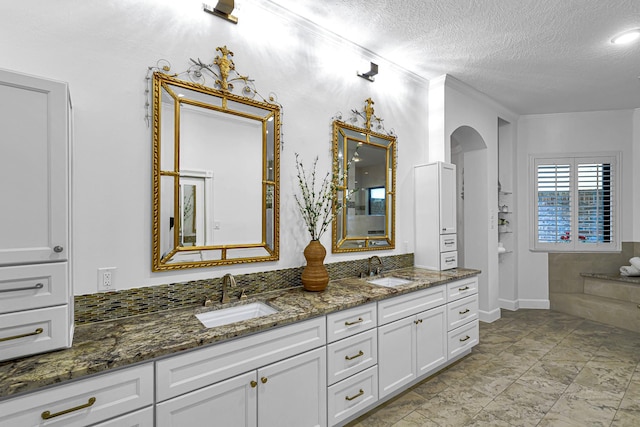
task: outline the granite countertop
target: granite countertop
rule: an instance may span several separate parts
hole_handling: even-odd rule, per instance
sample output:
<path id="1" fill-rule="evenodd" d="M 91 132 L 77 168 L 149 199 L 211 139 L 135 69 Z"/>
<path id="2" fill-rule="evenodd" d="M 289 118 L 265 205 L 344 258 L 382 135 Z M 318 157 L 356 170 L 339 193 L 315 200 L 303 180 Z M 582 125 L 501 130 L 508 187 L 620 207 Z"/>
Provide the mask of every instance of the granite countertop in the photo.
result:
<path id="1" fill-rule="evenodd" d="M 375 301 L 480 274 L 478 270 L 460 268 L 446 271 L 434 271 L 410 267 L 387 272 L 382 275 L 409 279 L 413 282 L 391 288 L 366 283 L 366 279 L 350 278 L 331 281 L 324 292 L 307 292 L 298 287 L 251 296 L 245 301 L 227 304 L 223 307 L 258 301 L 264 302 L 279 310 L 276 314 L 212 328 L 205 328 L 194 315 L 198 313 L 223 308 L 220 304 L 209 307 L 195 307 L 171 310 L 110 321 L 82 325 L 75 328 L 74 340 L 71 348 L 8 361 L 0 362 L 0 399 L 31 391 L 81 377 L 143 362 L 149 362 L 161 357 L 289 324 Z"/>

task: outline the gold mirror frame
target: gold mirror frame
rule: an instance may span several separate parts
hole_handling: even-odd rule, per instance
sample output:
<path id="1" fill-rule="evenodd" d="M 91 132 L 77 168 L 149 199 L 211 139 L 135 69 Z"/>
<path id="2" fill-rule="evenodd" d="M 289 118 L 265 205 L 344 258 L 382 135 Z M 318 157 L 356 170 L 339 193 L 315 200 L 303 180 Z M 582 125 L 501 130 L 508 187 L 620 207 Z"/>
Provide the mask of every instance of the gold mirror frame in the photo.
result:
<path id="1" fill-rule="evenodd" d="M 199 59 L 184 73 L 169 75 L 170 65 L 151 67 L 148 79 L 152 80 L 153 152 L 153 238 L 152 271 L 162 271 L 243 263 L 279 260 L 279 183 L 281 108 L 272 95 L 266 100 L 255 91 L 252 80 L 235 72 L 235 66 L 230 58 L 234 54 L 225 47 L 215 49 L 221 53 L 211 64 L 205 64 Z M 228 188 L 221 186 L 213 189 L 197 203 L 201 228 L 206 228 L 206 239 L 187 234 L 186 229 L 195 229 L 195 204 L 187 204 L 187 188 L 182 180 L 201 180 L 203 188 L 213 181 L 213 172 L 206 170 L 194 171 L 191 165 L 181 163 L 181 141 L 183 150 L 187 150 L 187 135 L 194 133 L 207 136 L 196 143 L 210 150 L 231 150 L 236 141 L 230 141 L 227 134 L 221 143 L 210 130 L 216 131 L 228 124 L 231 132 L 241 126 L 249 128 L 250 134 L 258 138 L 242 137 L 260 152 L 251 153 L 253 176 L 261 182 L 249 190 L 257 195 L 251 206 L 261 205 L 261 217 L 258 224 L 247 224 L 255 232 L 249 237 L 227 237 L 228 241 L 217 241 L 213 230 L 220 229 L 220 223 L 215 220 L 213 207 L 229 205 L 215 201 L 214 195 L 223 193 Z M 186 114 L 199 114 L 204 127 L 194 132 L 186 127 L 187 118 Z M 219 162 L 245 161 L 244 155 L 223 157 Z M 243 96 L 232 93 L 234 82 L 241 82 Z M 242 163 L 235 163 L 229 166 L 242 177 Z M 246 192 L 231 192 L 237 199 L 245 196 Z M 210 87 L 205 84 L 208 77 L 216 80 Z M 189 188 L 190 197 L 195 197 L 196 188 Z M 188 220 L 193 222 L 189 227 L 181 225 Z M 185 73 L 191 81 L 178 78 Z M 234 231 L 245 224 L 234 224 Z M 264 100 L 252 99 L 256 94 Z M 228 206 L 228 210 L 233 213 L 234 206 Z M 192 148 L 191 157 L 198 151 Z M 236 179 L 234 185 L 241 181 Z"/>
<path id="2" fill-rule="evenodd" d="M 392 130 L 387 132 L 382 124 L 383 120 L 374 115 L 373 102 L 370 98 L 365 101 L 365 109 L 361 112 L 353 109 L 354 116 L 349 124 L 343 121 L 339 113 L 333 123 L 333 145 L 332 149 L 334 166 L 340 179 L 334 191 L 334 218 L 332 226 L 332 252 L 337 253 L 395 249 L 395 219 L 397 139 Z M 356 185 L 357 178 L 370 171 L 375 172 L 378 168 L 377 181 L 371 180 L 369 184 L 374 187 L 361 188 Z M 384 198 L 373 198 L 374 191 L 381 189 L 380 182 L 384 183 Z M 366 226 L 365 221 L 378 228 L 365 233 L 359 232 Z M 360 172 L 358 164 L 368 162 L 367 168 L 375 168 Z M 356 205 L 356 203 L 366 203 L 366 205 Z M 357 215 L 358 210 L 365 215 Z M 362 126 L 358 126 L 358 122 L 363 122 Z M 381 178 L 380 167 L 384 176 Z"/>

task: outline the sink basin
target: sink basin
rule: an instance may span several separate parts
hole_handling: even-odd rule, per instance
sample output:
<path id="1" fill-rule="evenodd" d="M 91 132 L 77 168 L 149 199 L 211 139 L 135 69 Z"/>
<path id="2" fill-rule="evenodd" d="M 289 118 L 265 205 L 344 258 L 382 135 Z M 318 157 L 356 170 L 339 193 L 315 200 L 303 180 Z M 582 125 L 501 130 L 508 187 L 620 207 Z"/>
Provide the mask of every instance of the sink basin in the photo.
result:
<path id="1" fill-rule="evenodd" d="M 410 280 L 404 279 L 396 277 L 385 277 L 372 280 L 368 280 L 368 284 L 369 283 L 381 286 L 390 287 L 395 287 L 400 285 L 407 284 L 413 282 Z"/>
<path id="2" fill-rule="evenodd" d="M 241 321 L 260 317 L 272 314 L 277 312 L 277 310 L 262 302 L 254 302 L 248 304 L 196 314 L 196 316 L 204 326 L 209 328 L 214 327 L 221 326 Z"/>

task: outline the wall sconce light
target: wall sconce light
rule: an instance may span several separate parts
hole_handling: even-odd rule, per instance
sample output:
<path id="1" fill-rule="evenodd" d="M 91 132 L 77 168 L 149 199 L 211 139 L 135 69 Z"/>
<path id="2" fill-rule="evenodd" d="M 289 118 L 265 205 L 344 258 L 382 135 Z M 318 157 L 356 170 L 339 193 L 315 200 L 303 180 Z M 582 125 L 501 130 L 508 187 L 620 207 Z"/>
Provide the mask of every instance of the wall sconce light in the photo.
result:
<path id="1" fill-rule="evenodd" d="M 370 69 L 368 72 L 364 73 L 357 72 L 357 75 L 371 82 L 375 82 L 374 76 L 378 74 L 378 65 L 372 62 L 370 62 Z"/>
<path id="2" fill-rule="evenodd" d="M 203 10 L 206 12 L 219 17 L 235 24 L 239 23 L 238 22 L 238 18 L 230 14 L 234 11 L 234 0 L 219 0 L 216 6 L 212 8 L 211 6 L 203 3 Z"/>

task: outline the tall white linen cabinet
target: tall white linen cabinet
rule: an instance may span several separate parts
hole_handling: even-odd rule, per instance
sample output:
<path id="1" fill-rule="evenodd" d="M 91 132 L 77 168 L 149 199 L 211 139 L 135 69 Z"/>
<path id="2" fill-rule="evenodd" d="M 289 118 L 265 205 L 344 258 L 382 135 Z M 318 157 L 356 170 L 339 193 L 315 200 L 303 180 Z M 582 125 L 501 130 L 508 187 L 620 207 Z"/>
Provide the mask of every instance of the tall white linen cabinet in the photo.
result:
<path id="1" fill-rule="evenodd" d="M 429 269 L 442 270 L 452 269 L 458 267 L 456 217 L 456 165 L 442 162 L 435 162 L 414 166 L 415 240 L 415 266 Z"/>
<path id="2" fill-rule="evenodd" d="M 72 115 L 68 84 L 0 69 L 0 361 L 71 346 L 73 334 L 73 297 L 70 269 L 71 214 L 70 201 L 70 179 Z"/>

